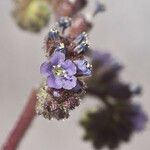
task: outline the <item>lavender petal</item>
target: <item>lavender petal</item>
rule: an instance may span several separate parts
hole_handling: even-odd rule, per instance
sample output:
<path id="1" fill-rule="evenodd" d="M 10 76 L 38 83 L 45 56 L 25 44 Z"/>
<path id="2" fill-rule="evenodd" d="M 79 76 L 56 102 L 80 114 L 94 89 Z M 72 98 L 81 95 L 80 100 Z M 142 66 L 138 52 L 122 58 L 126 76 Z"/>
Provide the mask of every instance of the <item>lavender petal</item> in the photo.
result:
<path id="1" fill-rule="evenodd" d="M 67 78 L 69 79 L 63 79 L 63 88 L 69 90 L 70 90 L 76 86 L 77 82 L 77 78 L 74 76 L 70 77 Z"/>
<path id="2" fill-rule="evenodd" d="M 47 80 L 48 78 L 48 87 L 51 88 L 59 89 L 63 87 L 62 86 L 59 82 L 59 85 L 57 81 L 56 83 L 56 79 L 54 75 L 52 74 L 49 76 L 48 76 Z"/>
<path id="3" fill-rule="evenodd" d="M 40 73 L 46 77 L 48 77 L 51 73 L 51 64 L 49 62 L 45 62 L 41 65 L 40 69 Z"/>
<path id="4" fill-rule="evenodd" d="M 75 64 L 70 60 L 66 60 L 63 64 L 62 62 L 62 67 L 66 70 L 67 74 L 67 75 L 71 76 L 75 74 L 76 74 L 77 70 Z"/>
<path id="5" fill-rule="evenodd" d="M 50 59 L 52 65 L 58 65 L 61 61 L 62 63 L 65 59 L 65 57 L 64 53 L 60 52 L 54 52 L 51 58 Z"/>

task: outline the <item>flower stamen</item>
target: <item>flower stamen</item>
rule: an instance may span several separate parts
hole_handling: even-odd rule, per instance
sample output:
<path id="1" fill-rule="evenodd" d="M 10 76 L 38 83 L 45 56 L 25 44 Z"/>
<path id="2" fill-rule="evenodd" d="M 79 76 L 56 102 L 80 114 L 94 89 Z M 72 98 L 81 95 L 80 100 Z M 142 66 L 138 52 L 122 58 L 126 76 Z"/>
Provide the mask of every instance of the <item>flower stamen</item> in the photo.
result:
<path id="1" fill-rule="evenodd" d="M 54 64 L 53 69 L 54 76 L 55 75 L 59 77 L 64 77 L 66 75 L 66 71 L 60 66 L 62 65 L 57 65 L 55 66 Z"/>

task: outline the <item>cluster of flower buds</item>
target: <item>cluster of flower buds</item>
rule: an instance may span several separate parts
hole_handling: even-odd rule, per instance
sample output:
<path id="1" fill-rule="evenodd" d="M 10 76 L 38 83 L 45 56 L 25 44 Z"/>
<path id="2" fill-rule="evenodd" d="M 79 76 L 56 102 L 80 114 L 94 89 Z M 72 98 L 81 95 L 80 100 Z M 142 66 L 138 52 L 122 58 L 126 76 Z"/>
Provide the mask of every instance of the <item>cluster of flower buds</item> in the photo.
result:
<path id="1" fill-rule="evenodd" d="M 92 51 L 91 57 L 92 57 L 93 72 L 93 76 L 87 81 L 88 85 L 88 92 L 94 95 L 96 95 L 102 98 L 104 97 L 108 97 L 112 99 L 121 100 L 130 100 L 132 97 L 133 96 L 141 93 L 141 87 L 137 86 L 133 87 L 132 85 L 125 83 L 121 81 L 119 76 L 120 74 L 120 72 L 123 68 L 123 66 L 114 58 L 108 53 L 106 52 L 96 51 Z M 97 88 L 98 87 L 100 88 Z"/>
<path id="2" fill-rule="evenodd" d="M 17 23 L 22 29 L 34 32 L 39 32 L 42 28 L 48 24 L 50 17 L 50 9 L 48 5 L 48 0 L 15 0 L 15 7 L 13 11 L 13 15 Z"/>
<path id="3" fill-rule="evenodd" d="M 73 17 L 74 22 L 72 28 L 70 29 L 70 33 L 75 34 L 73 35 L 80 33 L 84 28 L 84 31 L 89 31 L 90 28 L 91 30 L 92 24 L 92 20 L 99 12 L 103 12 L 105 10 L 105 6 L 100 2 L 96 0 L 93 1 L 94 4 L 94 8 L 87 13 L 83 15 L 84 14 L 81 15 L 80 11 L 87 5 L 88 1 L 86 0 L 14 0 L 15 2 L 15 6 L 13 11 L 13 15 L 17 23 L 22 29 L 27 30 L 33 32 L 37 32 L 41 31 L 41 29 L 47 25 L 50 19 L 51 11 L 53 9 L 52 13 L 53 13 L 56 18 L 58 19 L 62 16 L 68 16 Z"/>
<path id="4" fill-rule="evenodd" d="M 108 147 L 110 149 L 116 149 L 120 144 L 120 143 L 129 141 L 132 135 L 135 131 L 139 131 L 143 130 L 147 121 L 147 117 L 143 110 L 142 110 L 140 105 L 123 102 L 124 103 L 119 103 L 115 104 L 110 107 L 108 107 L 100 108 L 95 111 L 89 111 L 80 123 L 84 128 L 86 132 L 84 138 L 84 140 L 91 140 L 93 144 L 93 145 L 96 149 L 100 149 L 104 147 Z"/>
<path id="5" fill-rule="evenodd" d="M 121 64 L 108 53 L 99 51 L 92 51 L 91 54 L 93 70 L 92 75 L 87 81 L 88 88 L 87 91 L 88 94 L 98 97 L 100 101 L 104 102 L 105 107 L 98 107 L 94 112 L 89 111 L 86 115 L 86 117 L 82 118 L 81 122 L 81 126 L 85 129 L 85 135 L 84 140 L 90 140 L 93 144 L 96 149 L 99 149 L 103 147 L 108 147 L 109 149 L 113 149 L 117 148 L 120 143 L 124 141 L 128 141 L 133 133 L 143 130 L 147 121 L 147 117 L 145 113 L 142 109 L 140 105 L 133 104 L 132 97 L 136 95 L 141 93 L 141 89 L 139 86 L 133 87 L 129 84 L 124 83 L 120 79 L 119 74 L 123 67 Z"/>
<path id="6" fill-rule="evenodd" d="M 90 76 L 92 71 L 92 67 L 89 62 L 85 59 L 85 55 L 88 51 L 89 47 L 86 33 L 81 33 L 76 38 L 66 34 L 67 30 L 71 25 L 71 19 L 67 17 L 61 17 L 58 21 L 55 27 L 50 30 L 46 39 L 45 54 L 46 52 L 47 61 L 42 64 L 40 69 L 41 73 L 45 78 L 43 79 L 45 80 L 40 87 L 37 95 L 38 99 L 36 109 L 37 114 L 42 115 L 46 118 L 50 119 L 55 117 L 57 120 L 67 118 L 69 117 L 69 111 L 73 109 L 78 106 L 82 97 L 85 93 L 86 86 L 84 82 L 84 78 Z"/>

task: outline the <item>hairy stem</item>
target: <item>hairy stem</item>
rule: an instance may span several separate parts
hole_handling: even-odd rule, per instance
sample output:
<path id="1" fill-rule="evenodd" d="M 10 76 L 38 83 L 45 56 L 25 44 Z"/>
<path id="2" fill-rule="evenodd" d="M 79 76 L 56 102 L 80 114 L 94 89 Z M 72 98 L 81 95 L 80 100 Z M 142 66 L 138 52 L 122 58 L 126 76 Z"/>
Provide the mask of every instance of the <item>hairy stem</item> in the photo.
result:
<path id="1" fill-rule="evenodd" d="M 34 119 L 36 115 L 35 111 L 36 99 L 37 101 L 36 94 L 36 89 L 32 90 L 30 96 L 29 95 L 28 101 L 26 105 L 14 127 L 10 133 L 4 144 L 1 149 L 2 150 L 16 150 L 18 146 L 23 138 L 27 130 L 30 126 Z M 87 90 L 87 94 L 96 96 L 101 97 L 101 99 L 107 106 L 110 105 L 104 98 L 103 100 L 103 95 L 97 91 L 92 88 L 88 88 Z"/>
<path id="2" fill-rule="evenodd" d="M 6 141 L 2 147 L 1 150 L 16 150 L 18 146 L 26 132 L 28 128 L 29 128 L 35 117 L 35 112 L 36 96 L 36 91 L 34 88 L 31 92 L 26 105 L 14 127 L 10 133 L 7 139 L 6 140 Z"/>

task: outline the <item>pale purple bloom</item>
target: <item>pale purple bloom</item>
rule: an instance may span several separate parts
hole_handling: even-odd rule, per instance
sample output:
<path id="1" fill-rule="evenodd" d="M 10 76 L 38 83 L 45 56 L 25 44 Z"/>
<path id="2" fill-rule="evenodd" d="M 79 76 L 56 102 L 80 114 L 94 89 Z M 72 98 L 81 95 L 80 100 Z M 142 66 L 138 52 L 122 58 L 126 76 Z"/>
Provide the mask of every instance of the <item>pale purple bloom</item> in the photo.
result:
<path id="1" fill-rule="evenodd" d="M 59 89 L 63 88 L 69 90 L 75 87 L 77 83 L 77 77 L 76 79 L 75 75 L 77 71 L 76 72 L 76 67 L 74 63 L 69 59 L 65 60 L 65 54 L 61 52 L 54 52 L 52 56 L 48 62 L 44 62 L 41 66 L 40 71 L 41 69 L 41 74 L 43 74 L 46 78 L 47 76 L 48 86 L 48 87 L 52 88 Z"/>
<path id="2" fill-rule="evenodd" d="M 78 60 L 74 61 L 77 66 L 77 70 L 78 74 L 83 75 L 90 76 L 92 72 L 92 67 L 87 60 Z"/>

